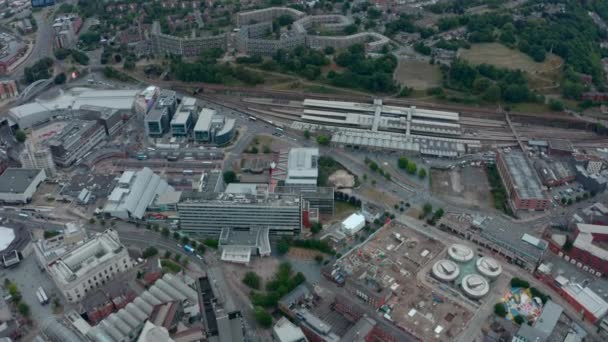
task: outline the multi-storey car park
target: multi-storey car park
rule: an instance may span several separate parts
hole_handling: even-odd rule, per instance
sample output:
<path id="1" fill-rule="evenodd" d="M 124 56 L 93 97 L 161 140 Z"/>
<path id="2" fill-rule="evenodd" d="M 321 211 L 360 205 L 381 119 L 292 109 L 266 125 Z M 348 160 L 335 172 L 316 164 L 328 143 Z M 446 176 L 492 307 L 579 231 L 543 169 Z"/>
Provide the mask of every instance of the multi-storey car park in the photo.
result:
<path id="1" fill-rule="evenodd" d="M 376 32 L 362 32 L 350 35 L 340 36 L 339 33 L 353 21 L 349 18 L 341 15 L 328 15 L 308 16 L 303 12 L 291 8 L 281 7 L 268 8 L 238 13 L 236 18 L 237 26 L 232 34 L 225 33 L 217 35 L 186 38 L 163 34 L 158 22 L 153 23 L 150 37 L 152 49 L 156 54 L 165 55 L 178 55 L 186 57 L 198 57 L 203 50 L 212 48 L 233 49 L 243 54 L 271 56 L 279 50 L 290 50 L 299 46 L 306 46 L 317 49 L 330 46 L 336 48 L 346 48 L 355 44 L 364 44 L 368 51 L 377 51 L 391 42 L 388 38 Z M 267 32 L 272 31 L 272 20 L 284 15 L 294 18 L 291 28 L 281 33 L 278 39 L 267 38 Z M 307 32 L 314 27 L 320 27 L 329 34 L 336 34 L 331 36 L 323 35 L 317 35 Z"/>

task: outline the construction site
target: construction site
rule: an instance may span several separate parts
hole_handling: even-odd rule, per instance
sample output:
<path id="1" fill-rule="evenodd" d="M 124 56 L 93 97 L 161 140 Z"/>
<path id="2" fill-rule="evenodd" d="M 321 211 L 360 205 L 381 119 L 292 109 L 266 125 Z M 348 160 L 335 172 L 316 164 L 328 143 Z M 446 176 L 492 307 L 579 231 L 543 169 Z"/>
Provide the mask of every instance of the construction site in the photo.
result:
<path id="1" fill-rule="evenodd" d="M 392 222 L 366 243 L 342 259 L 338 264 L 338 273 L 345 275 L 344 288 L 349 292 L 380 312 L 386 320 L 424 341 L 450 341 L 465 328 L 473 313 L 463 305 L 435 291 L 426 279 L 425 270 L 430 265 L 445 251 L 445 245 L 435 240 L 418 233 L 404 225 Z"/>

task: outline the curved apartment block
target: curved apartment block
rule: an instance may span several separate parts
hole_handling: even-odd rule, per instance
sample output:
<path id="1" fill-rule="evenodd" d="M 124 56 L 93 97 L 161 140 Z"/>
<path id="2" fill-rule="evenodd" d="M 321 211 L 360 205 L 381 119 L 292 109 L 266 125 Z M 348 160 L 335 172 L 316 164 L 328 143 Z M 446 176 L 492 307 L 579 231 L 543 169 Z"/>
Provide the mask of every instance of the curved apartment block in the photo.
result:
<path id="1" fill-rule="evenodd" d="M 364 44 L 367 51 L 378 51 L 390 42 L 390 39 L 381 34 L 374 32 L 363 32 L 345 36 L 338 35 L 347 26 L 352 24 L 352 20 L 346 16 L 338 15 L 324 15 L 308 16 L 304 13 L 291 8 L 281 7 L 273 7 L 269 8 L 245 12 L 237 13 L 237 27 L 232 34 L 224 33 L 216 36 L 184 38 L 161 33 L 160 25 L 157 21 L 153 24 L 150 37 L 153 51 L 157 54 L 172 54 L 187 57 L 196 57 L 205 49 L 216 48 L 226 49 L 232 47 L 241 53 L 251 55 L 272 56 L 279 50 L 290 50 L 300 46 L 307 46 L 312 48 L 319 49 L 331 46 L 339 49 L 348 47 L 355 44 Z M 284 15 L 290 16 L 295 20 L 290 30 L 282 33 L 278 39 L 269 38 L 268 33 L 272 31 L 272 20 Z M 334 35 L 320 35 L 316 32 L 309 32 L 315 29 L 321 30 L 325 34 L 336 34 Z"/>

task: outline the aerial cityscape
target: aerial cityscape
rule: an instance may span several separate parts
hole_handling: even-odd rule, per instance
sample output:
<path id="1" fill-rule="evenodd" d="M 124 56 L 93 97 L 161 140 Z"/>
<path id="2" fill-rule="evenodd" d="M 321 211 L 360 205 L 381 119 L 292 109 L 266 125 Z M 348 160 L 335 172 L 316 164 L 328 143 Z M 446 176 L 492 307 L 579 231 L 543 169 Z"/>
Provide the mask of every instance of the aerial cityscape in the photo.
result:
<path id="1" fill-rule="evenodd" d="M 600 342 L 608 339 L 608 4 L 602 0 L 240 0 L 0 0 L 0 342 L 415 342 Z"/>

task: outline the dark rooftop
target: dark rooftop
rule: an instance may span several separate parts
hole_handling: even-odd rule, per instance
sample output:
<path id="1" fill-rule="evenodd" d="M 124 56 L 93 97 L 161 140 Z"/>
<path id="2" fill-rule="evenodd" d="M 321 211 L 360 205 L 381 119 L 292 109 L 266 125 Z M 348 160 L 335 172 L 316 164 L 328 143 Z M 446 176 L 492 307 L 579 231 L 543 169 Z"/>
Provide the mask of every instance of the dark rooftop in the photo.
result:
<path id="1" fill-rule="evenodd" d="M 38 169 L 30 169 L 8 168 L 4 172 L 0 177 L 0 193 L 23 193 L 32 182 L 33 180 L 42 170 Z"/>

